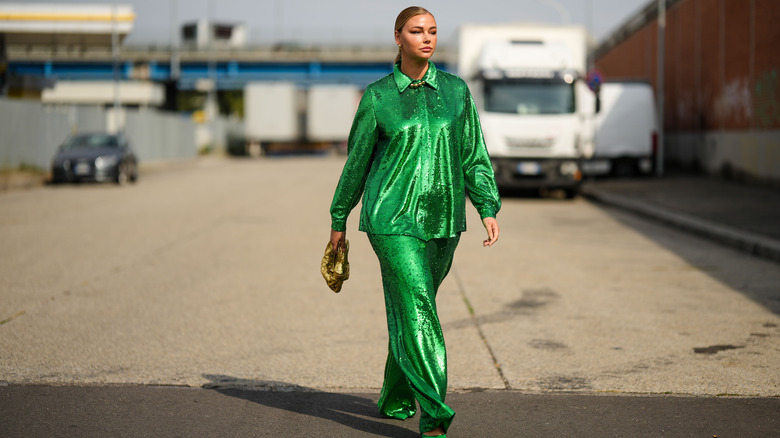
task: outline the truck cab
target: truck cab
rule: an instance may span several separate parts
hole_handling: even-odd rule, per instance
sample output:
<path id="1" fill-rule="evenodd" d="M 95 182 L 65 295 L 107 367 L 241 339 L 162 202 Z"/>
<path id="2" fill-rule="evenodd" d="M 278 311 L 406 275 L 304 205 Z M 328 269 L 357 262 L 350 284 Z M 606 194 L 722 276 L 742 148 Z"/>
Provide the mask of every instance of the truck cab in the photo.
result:
<path id="1" fill-rule="evenodd" d="M 459 71 L 469 84 L 479 111 L 485 140 L 494 168 L 497 184 L 503 188 L 562 189 L 568 198 L 574 198 L 579 192 L 582 176 L 581 166 L 583 159 L 592 155 L 595 106 L 595 97 L 583 80 L 585 57 L 585 32 L 569 28 L 514 26 L 494 27 L 486 25 L 462 29 L 461 42 L 475 50 L 475 40 L 480 41 L 477 55 L 460 52 L 472 62 Z"/>

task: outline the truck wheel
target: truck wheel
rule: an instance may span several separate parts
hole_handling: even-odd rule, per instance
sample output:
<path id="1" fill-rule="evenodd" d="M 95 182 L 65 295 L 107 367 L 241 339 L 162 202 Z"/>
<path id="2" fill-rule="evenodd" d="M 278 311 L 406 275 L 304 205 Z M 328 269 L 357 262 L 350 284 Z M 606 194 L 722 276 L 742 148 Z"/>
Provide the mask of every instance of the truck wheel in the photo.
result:
<path id="1" fill-rule="evenodd" d="M 258 158 L 262 156 L 263 154 L 263 150 L 260 143 L 258 142 L 252 142 L 247 145 L 247 155 L 250 157 L 254 158 Z"/>

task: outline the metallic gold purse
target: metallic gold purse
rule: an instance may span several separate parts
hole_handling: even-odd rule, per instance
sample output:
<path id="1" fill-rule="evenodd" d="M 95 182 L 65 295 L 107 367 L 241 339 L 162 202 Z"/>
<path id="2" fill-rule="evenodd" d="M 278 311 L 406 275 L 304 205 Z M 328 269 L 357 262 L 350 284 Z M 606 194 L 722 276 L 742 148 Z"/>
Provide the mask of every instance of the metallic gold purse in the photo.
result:
<path id="1" fill-rule="evenodd" d="M 340 245 L 335 252 L 330 242 L 327 243 L 324 255 L 321 262 L 321 272 L 328 286 L 336 293 L 340 292 L 343 282 L 349 278 L 349 264 L 348 259 L 349 241 L 345 240 L 344 245 Z"/>

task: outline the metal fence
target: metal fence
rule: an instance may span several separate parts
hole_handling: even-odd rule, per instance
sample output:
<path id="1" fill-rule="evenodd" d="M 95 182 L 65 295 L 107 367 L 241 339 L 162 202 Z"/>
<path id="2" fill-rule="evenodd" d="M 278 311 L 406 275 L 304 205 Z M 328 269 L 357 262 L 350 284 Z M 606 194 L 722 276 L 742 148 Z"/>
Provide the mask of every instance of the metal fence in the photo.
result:
<path id="1" fill-rule="evenodd" d="M 108 125 L 108 112 L 100 108 L 70 105 L 66 106 L 45 106 L 37 102 L 4 99 L 0 99 L 0 168 L 15 168 L 26 166 L 47 170 L 57 147 L 71 134 L 77 132 L 104 131 Z M 141 163 L 190 158 L 196 156 L 198 151 L 195 135 L 196 125 L 191 119 L 175 114 L 164 113 L 151 109 L 127 110 L 125 112 L 125 132 Z"/>
<path id="2" fill-rule="evenodd" d="M 197 146 L 195 140 L 195 123 L 188 119 L 177 114 L 163 113 L 155 110 L 143 109 L 138 111 L 127 111 L 126 116 L 125 127 L 124 131 L 135 151 L 141 163 L 147 162 L 188 158 L 194 157 L 197 153 Z"/>

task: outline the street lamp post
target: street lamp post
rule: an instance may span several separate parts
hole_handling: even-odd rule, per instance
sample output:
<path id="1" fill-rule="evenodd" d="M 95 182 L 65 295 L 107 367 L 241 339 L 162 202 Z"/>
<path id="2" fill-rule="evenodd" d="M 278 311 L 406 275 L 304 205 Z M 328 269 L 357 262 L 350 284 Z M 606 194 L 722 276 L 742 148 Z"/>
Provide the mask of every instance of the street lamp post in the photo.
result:
<path id="1" fill-rule="evenodd" d="M 180 71 L 180 67 L 179 46 L 177 34 L 178 32 L 178 27 L 177 23 L 178 19 L 178 11 L 177 4 L 178 0 L 170 0 L 170 42 L 171 46 L 170 59 L 170 78 L 175 81 L 179 79 Z"/>
<path id="2" fill-rule="evenodd" d="M 215 45 L 216 33 L 215 21 L 214 0 L 209 0 L 208 5 L 208 75 L 210 86 L 207 96 L 207 108 L 206 112 L 208 120 L 211 137 L 211 143 L 210 147 L 213 152 L 217 147 L 217 118 L 219 114 L 218 98 L 217 93 L 217 77 Z"/>
<path id="3" fill-rule="evenodd" d="M 112 7 L 111 46 L 112 44 L 113 76 L 113 128 L 116 132 L 120 132 L 119 113 L 119 41 L 117 28 L 118 22 L 117 0 L 114 0 Z"/>
<path id="4" fill-rule="evenodd" d="M 662 177 L 664 170 L 664 144 L 665 140 L 664 127 L 664 109 L 665 87 L 665 39 L 666 17 L 666 0 L 658 0 L 658 39 L 657 62 L 658 68 L 656 85 L 657 83 L 658 123 L 659 125 L 657 138 L 658 143 L 656 153 L 656 174 Z"/>
<path id="5" fill-rule="evenodd" d="M 589 35 L 588 38 L 588 49 L 589 55 L 587 58 L 587 67 L 588 71 L 592 71 L 595 66 L 595 60 L 591 51 L 591 47 L 590 42 L 594 32 L 592 18 L 592 0 L 585 0 L 585 23 L 586 29 Z"/>

